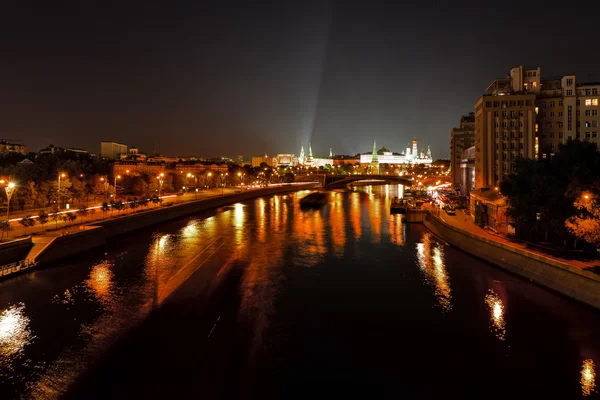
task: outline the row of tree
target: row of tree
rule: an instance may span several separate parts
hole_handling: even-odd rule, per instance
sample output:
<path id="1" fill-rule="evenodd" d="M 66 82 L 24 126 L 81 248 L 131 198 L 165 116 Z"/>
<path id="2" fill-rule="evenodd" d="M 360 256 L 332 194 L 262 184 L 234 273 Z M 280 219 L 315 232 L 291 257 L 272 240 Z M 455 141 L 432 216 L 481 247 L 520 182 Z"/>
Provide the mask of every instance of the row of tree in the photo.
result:
<path id="1" fill-rule="evenodd" d="M 557 154 L 545 154 L 537 160 L 529 159 L 520 159 L 515 163 L 513 172 L 501 183 L 500 190 L 508 199 L 508 214 L 512 221 L 518 237 L 530 240 L 541 240 L 564 246 L 577 245 L 577 241 L 583 241 L 596 246 L 600 246 L 600 211 L 599 207 L 600 189 L 600 155 L 596 144 L 587 141 L 571 140 L 559 148 Z"/>

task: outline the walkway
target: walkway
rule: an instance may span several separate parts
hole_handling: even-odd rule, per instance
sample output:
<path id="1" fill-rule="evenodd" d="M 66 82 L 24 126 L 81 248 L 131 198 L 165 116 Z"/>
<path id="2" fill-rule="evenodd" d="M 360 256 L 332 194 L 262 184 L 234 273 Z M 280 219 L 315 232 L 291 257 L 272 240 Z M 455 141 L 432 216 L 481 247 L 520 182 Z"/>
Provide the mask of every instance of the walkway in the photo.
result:
<path id="1" fill-rule="evenodd" d="M 438 215 L 441 220 L 454 227 L 481 237 L 504 244 L 504 245 L 523 250 L 559 262 L 581 269 L 592 270 L 600 266 L 600 259 L 592 260 L 583 259 L 579 260 L 566 259 L 547 254 L 541 250 L 533 248 L 524 243 L 520 243 L 510 239 L 503 235 L 497 234 L 490 230 L 481 228 L 475 224 L 471 216 L 467 214 L 462 210 L 458 210 L 454 216 L 449 215 L 442 210 Z"/>

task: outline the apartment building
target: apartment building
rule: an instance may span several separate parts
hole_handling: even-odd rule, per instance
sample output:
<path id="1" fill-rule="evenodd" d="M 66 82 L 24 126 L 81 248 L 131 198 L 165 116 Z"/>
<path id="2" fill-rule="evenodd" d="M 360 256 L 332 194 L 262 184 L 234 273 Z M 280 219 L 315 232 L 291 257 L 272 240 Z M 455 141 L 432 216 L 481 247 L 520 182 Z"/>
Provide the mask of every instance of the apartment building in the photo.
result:
<path id="1" fill-rule="evenodd" d="M 575 75 L 566 75 L 561 77 L 543 79 L 541 82 L 541 91 L 537 94 L 536 103 L 537 124 L 536 128 L 539 146 L 539 151 L 545 153 L 553 153 L 558 150 L 560 144 L 564 144 L 569 138 L 575 138 L 576 128 L 576 89 L 576 79 Z"/>
<path id="2" fill-rule="evenodd" d="M 533 158 L 536 154 L 536 124 L 535 101 L 541 87 L 540 76 L 540 68 L 526 68 L 521 66 L 512 68 L 508 78 L 494 80 L 475 104 L 475 188 L 498 186 L 503 177 L 511 172 L 513 162 L 520 157 Z"/>
<path id="3" fill-rule="evenodd" d="M 450 131 L 451 157 L 452 185 L 454 189 L 463 192 L 463 179 L 460 166 L 464 158 L 463 155 L 463 151 L 474 145 L 475 139 L 475 114 L 472 112 L 467 115 L 462 115 L 459 128 L 454 128 Z"/>
<path id="4" fill-rule="evenodd" d="M 577 95 L 576 106 L 577 119 L 576 134 L 575 138 L 594 142 L 600 146 L 600 139 L 598 136 L 600 132 L 600 102 L 600 82 L 578 83 L 576 89 Z"/>

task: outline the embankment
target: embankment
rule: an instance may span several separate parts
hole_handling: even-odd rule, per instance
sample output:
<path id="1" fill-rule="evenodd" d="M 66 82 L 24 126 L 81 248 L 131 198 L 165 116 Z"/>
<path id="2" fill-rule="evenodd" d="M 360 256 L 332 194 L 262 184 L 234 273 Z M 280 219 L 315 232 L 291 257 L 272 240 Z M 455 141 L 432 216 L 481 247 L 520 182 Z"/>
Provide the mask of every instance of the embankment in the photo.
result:
<path id="1" fill-rule="evenodd" d="M 0 243 L 0 266 L 18 262 L 24 259 L 29 252 L 33 246 L 32 239 L 30 235 L 29 237 L 9 241 Z"/>
<path id="2" fill-rule="evenodd" d="M 39 265 L 48 264 L 64 258 L 78 254 L 103 245 L 109 239 L 141 229 L 204 211 L 263 196 L 293 192 L 313 188 L 314 184 L 282 186 L 254 190 L 183 203 L 170 206 L 163 206 L 137 213 L 95 223 L 93 227 L 87 227 L 88 229 L 55 238 L 37 254 L 30 255 L 29 258 Z"/>
<path id="3" fill-rule="evenodd" d="M 600 276 L 591 272 L 582 270 L 564 263 L 533 253 L 478 236 L 454 227 L 429 214 L 424 221 L 425 226 L 435 235 L 441 238 L 453 246 L 504 269 L 529 279 L 534 282 L 574 299 L 600 309 Z"/>

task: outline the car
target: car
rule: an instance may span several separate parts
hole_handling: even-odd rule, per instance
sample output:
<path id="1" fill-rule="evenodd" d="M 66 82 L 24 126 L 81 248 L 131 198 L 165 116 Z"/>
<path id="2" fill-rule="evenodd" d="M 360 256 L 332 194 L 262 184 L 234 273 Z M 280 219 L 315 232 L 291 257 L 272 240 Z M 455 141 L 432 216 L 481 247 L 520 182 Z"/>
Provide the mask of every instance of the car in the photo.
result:
<path id="1" fill-rule="evenodd" d="M 444 208 L 445 212 L 449 215 L 453 216 L 456 215 L 456 214 L 453 208 L 448 206 L 447 206 L 445 207 Z"/>

